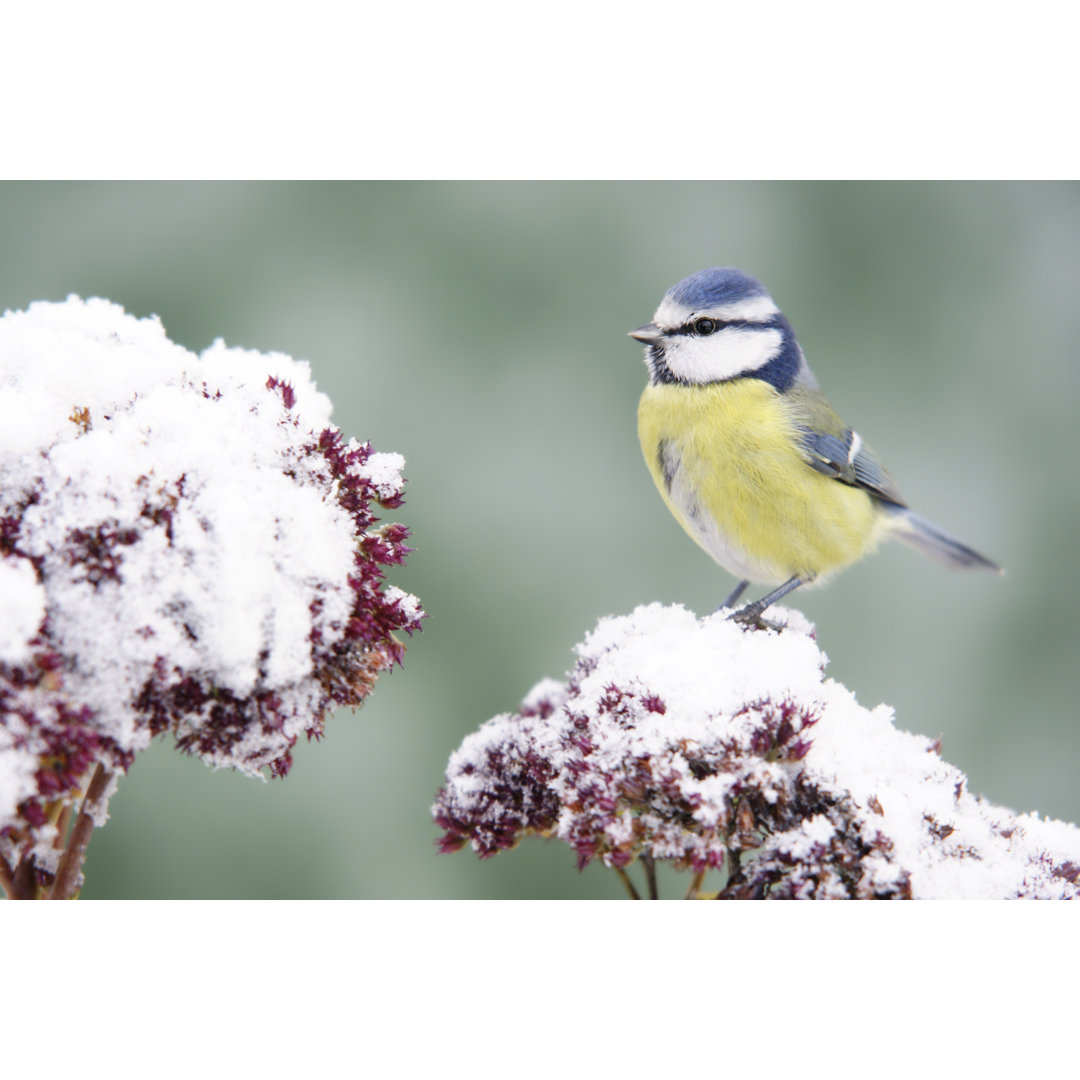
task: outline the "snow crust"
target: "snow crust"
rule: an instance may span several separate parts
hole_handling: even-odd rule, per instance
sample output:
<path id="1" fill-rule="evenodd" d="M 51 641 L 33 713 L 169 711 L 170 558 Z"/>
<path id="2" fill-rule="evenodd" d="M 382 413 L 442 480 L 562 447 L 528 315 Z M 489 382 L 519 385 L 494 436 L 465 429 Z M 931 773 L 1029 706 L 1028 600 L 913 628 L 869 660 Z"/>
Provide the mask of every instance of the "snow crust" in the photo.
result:
<path id="1" fill-rule="evenodd" d="M 21 557 L 0 555 L 0 661 L 15 664 L 25 661 L 30 656 L 30 639 L 35 637 L 45 617 L 45 593 L 40 585 L 32 562 Z"/>

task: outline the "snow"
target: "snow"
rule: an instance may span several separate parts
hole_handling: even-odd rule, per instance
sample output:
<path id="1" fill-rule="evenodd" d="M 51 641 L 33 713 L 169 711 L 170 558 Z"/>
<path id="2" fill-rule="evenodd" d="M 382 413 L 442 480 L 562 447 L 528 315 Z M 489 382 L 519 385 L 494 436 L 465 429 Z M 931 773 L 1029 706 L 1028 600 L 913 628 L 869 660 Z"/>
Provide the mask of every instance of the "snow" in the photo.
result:
<path id="1" fill-rule="evenodd" d="M 651 604 L 625 616 L 604 618 L 576 649 L 577 661 L 565 684 L 546 679 L 530 690 L 519 713 L 497 716 L 464 742 L 451 758 L 434 816 L 445 829 L 444 851 L 467 843 L 486 857 L 531 832 L 556 835 L 574 847 L 582 864 L 597 856 L 617 867 L 645 852 L 695 870 L 720 866 L 742 855 L 732 895 L 849 896 L 910 896 L 916 898 L 1077 897 L 1080 828 L 1012 812 L 968 793 L 965 775 L 941 759 L 930 739 L 898 729 L 888 706 L 865 709 L 844 686 L 824 675 L 827 660 L 814 639 L 812 625 L 798 612 L 774 606 L 768 613 L 779 629 L 751 630 L 717 615 L 700 618 L 682 607 Z"/>
<path id="2" fill-rule="evenodd" d="M 365 464 L 358 469 L 358 474 L 370 480 L 381 498 L 387 498 L 399 491 L 403 482 L 401 473 L 405 463 L 403 455 L 396 453 L 377 453 L 371 455 Z"/>
<path id="3" fill-rule="evenodd" d="M 22 557 L 0 555 L 0 661 L 15 664 L 25 661 L 30 655 L 30 639 L 35 636 L 45 616 L 45 593 L 39 583 L 32 563 Z"/>

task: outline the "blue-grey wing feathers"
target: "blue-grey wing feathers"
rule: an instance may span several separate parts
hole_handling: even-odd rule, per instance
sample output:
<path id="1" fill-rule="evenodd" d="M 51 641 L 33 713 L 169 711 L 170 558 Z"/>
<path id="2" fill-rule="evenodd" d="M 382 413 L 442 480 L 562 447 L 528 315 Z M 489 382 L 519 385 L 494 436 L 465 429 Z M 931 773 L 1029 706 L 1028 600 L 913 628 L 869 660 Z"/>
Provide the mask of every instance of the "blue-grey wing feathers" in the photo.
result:
<path id="1" fill-rule="evenodd" d="M 841 482 L 865 489 L 878 500 L 904 507 L 904 501 L 890 476 L 876 456 L 852 429 L 846 429 L 842 435 L 819 431 L 803 426 L 800 431 L 808 463 L 816 470 Z"/>

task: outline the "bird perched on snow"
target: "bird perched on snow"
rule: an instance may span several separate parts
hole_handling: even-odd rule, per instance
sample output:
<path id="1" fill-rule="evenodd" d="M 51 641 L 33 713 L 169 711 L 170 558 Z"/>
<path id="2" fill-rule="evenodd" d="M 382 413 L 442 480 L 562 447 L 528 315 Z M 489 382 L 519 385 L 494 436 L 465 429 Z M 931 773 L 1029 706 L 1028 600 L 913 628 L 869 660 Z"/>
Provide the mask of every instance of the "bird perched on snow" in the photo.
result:
<path id="1" fill-rule="evenodd" d="M 821 581 L 869 553 L 884 535 L 894 535 L 945 565 L 1000 570 L 998 566 L 909 509 L 886 470 L 860 436 L 842 421 L 819 389 L 789 323 L 758 280 L 733 267 L 706 269 L 674 285 L 663 298 L 651 323 L 629 333 L 643 345 L 650 379 L 639 404 L 639 435 L 647 465 L 663 499 L 681 525 L 710 556 L 742 581 L 721 607 L 732 607 L 751 582 L 777 587 L 729 617 L 756 625 L 766 607 L 801 585 Z"/>

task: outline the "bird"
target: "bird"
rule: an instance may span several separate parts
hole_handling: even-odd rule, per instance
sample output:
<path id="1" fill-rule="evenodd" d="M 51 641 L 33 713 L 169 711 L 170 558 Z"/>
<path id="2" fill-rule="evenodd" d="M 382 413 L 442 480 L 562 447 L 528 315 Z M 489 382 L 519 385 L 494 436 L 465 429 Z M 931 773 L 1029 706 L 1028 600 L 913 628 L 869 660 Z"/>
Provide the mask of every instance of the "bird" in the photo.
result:
<path id="1" fill-rule="evenodd" d="M 846 425 L 822 393 L 790 325 L 761 282 L 731 266 L 706 268 L 669 288 L 650 322 L 628 333 L 644 346 L 649 379 L 638 408 L 639 439 L 648 469 L 666 505 L 692 539 L 740 582 L 717 610 L 733 609 L 727 618 L 762 628 L 762 612 L 798 587 L 822 582 L 874 550 L 883 537 L 893 535 L 946 566 L 1003 572 L 999 566 L 910 509 L 878 457 L 856 431 Z M 773 587 L 763 597 L 734 610 L 734 606 L 751 583 Z"/>

